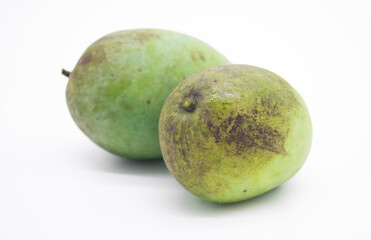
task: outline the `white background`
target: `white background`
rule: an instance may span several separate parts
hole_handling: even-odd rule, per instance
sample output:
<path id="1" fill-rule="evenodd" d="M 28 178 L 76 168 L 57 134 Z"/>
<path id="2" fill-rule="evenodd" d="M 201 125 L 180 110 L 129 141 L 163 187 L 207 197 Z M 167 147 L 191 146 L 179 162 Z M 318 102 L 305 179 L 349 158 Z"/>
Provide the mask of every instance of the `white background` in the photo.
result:
<path id="1" fill-rule="evenodd" d="M 34 1 L 0 1 L 0 8 L 0 211 L 0 239 L 40 240 L 95 239 L 371 239 L 371 140 L 371 96 L 371 1 L 232 1 L 192 1 L 143 1 L 139 0 L 103 1 Z M 299 91 L 307 103 L 312 117 L 314 133 L 312 149 L 305 165 L 297 175 L 279 188 L 259 197 L 236 204 L 222 205 L 207 202 L 197 198 L 186 191 L 173 179 L 162 162 L 138 162 L 121 159 L 106 152 L 95 145 L 77 128 L 69 114 L 65 99 L 66 78 L 59 73 L 62 67 L 71 70 L 84 50 L 95 40 L 112 31 L 135 28 L 159 28 L 179 31 L 201 39 L 217 49 L 234 63 L 244 63 L 266 68 L 282 76 Z"/>

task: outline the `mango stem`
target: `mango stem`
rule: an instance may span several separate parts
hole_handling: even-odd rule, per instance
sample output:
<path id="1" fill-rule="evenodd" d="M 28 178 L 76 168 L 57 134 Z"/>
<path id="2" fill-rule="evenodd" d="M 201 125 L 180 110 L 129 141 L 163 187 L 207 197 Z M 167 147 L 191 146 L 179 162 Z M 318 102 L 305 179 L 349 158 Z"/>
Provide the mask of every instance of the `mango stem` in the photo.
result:
<path id="1" fill-rule="evenodd" d="M 62 74 L 67 77 L 70 77 L 71 72 L 68 71 L 64 69 L 62 69 Z"/>
<path id="2" fill-rule="evenodd" d="M 185 98 L 183 102 L 182 107 L 186 112 L 193 112 L 195 109 L 195 101 L 193 99 L 189 98 Z"/>

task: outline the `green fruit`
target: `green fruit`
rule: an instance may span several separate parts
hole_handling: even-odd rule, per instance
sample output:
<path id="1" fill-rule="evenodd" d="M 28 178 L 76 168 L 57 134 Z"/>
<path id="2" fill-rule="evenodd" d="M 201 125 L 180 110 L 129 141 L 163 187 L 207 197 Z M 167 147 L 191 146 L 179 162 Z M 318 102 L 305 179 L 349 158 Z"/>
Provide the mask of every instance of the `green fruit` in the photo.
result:
<path id="1" fill-rule="evenodd" d="M 225 203 L 241 201 L 261 194 L 277 186 L 291 178 L 301 167 L 306 159 L 310 149 L 312 136 L 312 130 L 310 117 L 304 101 L 296 91 L 283 79 L 270 71 L 247 65 L 229 65 L 210 68 L 193 75 L 176 87 L 166 101 L 160 117 L 159 130 L 160 143 L 165 163 L 176 180 L 189 191 L 201 198 L 211 201 Z"/>
<path id="2" fill-rule="evenodd" d="M 115 154 L 125 157 L 136 159 L 149 159 L 162 157 L 158 139 L 158 120 L 164 102 L 172 90 L 183 80 L 190 75 L 206 68 L 229 63 L 227 59 L 208 45 L 189 36 L 171 31 L 148 29 L 139 29 L 111 33 L 93 43 L 83 54 L 74 69 L 72 73 L 64 72 L 69 78 L 66 94 L 68 107 L 74 120 L 79 127 L 90 139 L 103 148 Z"/>

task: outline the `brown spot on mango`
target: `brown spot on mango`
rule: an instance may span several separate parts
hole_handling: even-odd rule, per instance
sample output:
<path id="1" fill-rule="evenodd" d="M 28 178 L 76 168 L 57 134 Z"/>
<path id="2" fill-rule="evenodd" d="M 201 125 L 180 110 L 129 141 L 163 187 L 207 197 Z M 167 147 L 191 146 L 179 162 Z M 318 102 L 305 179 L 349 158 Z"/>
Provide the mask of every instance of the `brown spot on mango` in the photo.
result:
<path id="1" fill-rule="evenodd" d="M 94 57 L 90 54 L 86 56 L 85 56 L 80 59 L 79 64 L 84 65 L 85 65 L 91 62 L 93 58 Z"/>
<path id="2" fill-rule="evenodd" d="M 192 61 L 197 61 L 201 60 L 203 62 L 207 61 L 206 60 L 206 59 L 203 53 L 199 51 L 194 51 L 196 52 L 191 52 L 191 57 Z"/>
<path id="3" fill-rule="evenodd" d="M 150 41 L 154 39 L 161 39 L 161 35 L 158 34 L 153 31 L 147 30 L 138 30 L 136 31 L 130 32 L 130 34 L 128 34 L 128 38 L 130 38 L 135 41 L 142 42 Z"/>

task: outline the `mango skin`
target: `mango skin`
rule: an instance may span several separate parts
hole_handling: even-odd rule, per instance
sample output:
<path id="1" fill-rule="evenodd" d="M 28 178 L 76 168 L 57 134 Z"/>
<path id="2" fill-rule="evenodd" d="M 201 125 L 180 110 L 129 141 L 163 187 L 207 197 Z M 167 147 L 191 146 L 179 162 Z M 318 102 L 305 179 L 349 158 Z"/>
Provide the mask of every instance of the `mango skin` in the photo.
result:
<path id="1" fill-rule="evenodd" d="M 176 87 L 165 102 L 160 118 L 159 129 L 159 135 L 161 148 L 166 165 L 172 174 L 180 184 L 190 192 L 203 199 L 215 202 L 224 203 L 238 202 L 261 194 L 274 188 L 291 178 L 302 166 L 310 151 L 312 136 L 312 127 L 310 117 L 306 105 L 298 93 L 283 79 L 270 71 L 249 65 L 227 65 L 210 68 L 193 75 Z"/>
<path id="2" fill-rule="evenodd" d="M 230 63 L 226 58 L 204 42 L 183 34 L 165 30 L 147 29 L 137 29 L 111 33 L 93 43 L 83 54 L 71 74 L 67 86 L 66 95 L 68 107 L 73 119 L 81 130 L 94 142 L 109 152 L 125 157 L 135 159 L 151 159 L 160 158 L 161 154 L 158 137 L 158 126 L 159 116 L 164 102 L 173 89 L 182 81 L 192 74 L 209 67 Z"/>

